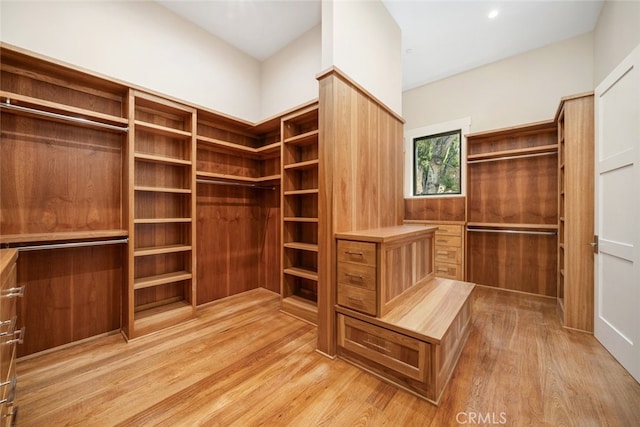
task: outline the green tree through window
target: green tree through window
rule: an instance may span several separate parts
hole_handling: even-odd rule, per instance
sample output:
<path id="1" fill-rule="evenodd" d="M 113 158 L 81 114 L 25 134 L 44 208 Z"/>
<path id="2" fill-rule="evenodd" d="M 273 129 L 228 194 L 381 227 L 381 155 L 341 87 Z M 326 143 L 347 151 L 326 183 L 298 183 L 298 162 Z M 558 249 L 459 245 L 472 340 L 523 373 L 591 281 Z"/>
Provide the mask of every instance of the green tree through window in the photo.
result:
<path id="1" fill-rule="evenodd" d="M 461 194 L 460 146 L 461 142 L 461 130 L 454 131 L 416 138 L 413 140 L 414 150 L 414 195 Z"/>

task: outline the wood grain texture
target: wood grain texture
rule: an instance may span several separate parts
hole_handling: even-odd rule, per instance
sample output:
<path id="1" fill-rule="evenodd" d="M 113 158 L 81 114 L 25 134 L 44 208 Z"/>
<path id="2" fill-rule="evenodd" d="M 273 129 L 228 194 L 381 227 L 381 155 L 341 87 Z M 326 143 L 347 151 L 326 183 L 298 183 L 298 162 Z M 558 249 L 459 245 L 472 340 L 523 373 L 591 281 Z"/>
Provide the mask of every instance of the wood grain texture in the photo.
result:
<path id="1" fill-rule="evenodd" d="M 466 202 L 465 197 L 425 197 L 419 198 L 404 199 L 405 220 L 419 220 L 442 221 L 466 221 L 466 212 L 465 214 Z"/>
<path id="2" fill-rule="evenodd" d="M 496 420 L 503 412 L 508 425 L 640 425 L 640 387 L 592 336 L 563 329 L 558 321 L 553 300 L 478 287 L 473 308 L 473 319 L 469 338 L 438 408 L 341 360 L 329 360 L 316 352 L 316 328 L 279 312 L 279 295 L 260 289 L 219 301 L 200 311 L 196 320 L 126 344 L 119 335 L 103 337 L 66 349 L 18 361 L 20 408 L 20 424 L 26 426 L 49 424 L 118 425 L 186 425 L 205 424 L 228 425 L 418 425 L 435 427 L 458 424 L 471 413 L 495 414 Z"/>
<path id="3" fill-rule="evenodd" d="M 553 155 L 540 157 L 516 159 L 492 162 L 469 164 L 467 173 L 469 182 L 468 187 L 469 196 L 467 200 L 467 218 L 468 222 L 504 223 L 556 224 L 558 215 L 557 210 L 557 157 Z"/>
<path id="4" fill-rule="evenodd" d="M 400 225 L 404 216 L 402 178 L 402 120 L 338 71 L 334 69 L 320 76 L 319 121 L 320 140 L 319 165 L 319 265 L 318 269 L 319 281 L 324 284 L 318 295 L 318 350 L 332 356 L 336 348 L 334 307 L 336 291 L 335 277 L 336 270 L 334 233 Z"/>
<path id="5" fill-rule="evenodd" d="M 124 277 L 124 248 L 115 245 L 111 246 L 23 252 L 18 259 L 18 283 L 25 286 L 25 296 L 18 300 L 18 324 L 26 326 L 27 331 L 23 345 L 18 346 L 18 355 L 23 356 L 100 334 L 120 329 L 120 301 Z"/>
<path id="6" fill-rule="evenodd" d="M 20 234 L 122 229 L 121 207 L 122 169 L 122 153 L 123 139 L 122 135 L 71 126 L 66 124 L 13 115 L 3 112 L 1 118 L 0 170 L 2 171 L 0 207 L 2 211 L 0 226 L 3 234 Z"/>
<path id="7" fill-rule="evenodd" d="M 564 101 L 564 181 L 564 226 L 563 230 L 564 262 L 560 267 L 564 272 L 564 325 L 568 327 L 593 332 L 594 278 L 594 260 L 593 251 L 589 243 L 593 242 L 594 220 L 594 107 L 593 94 Z"/>
<path id="8" fill-rule="evenodd" d="M 508 234 L 476 232 L 467 232 L 467 280 L 478 284 L 523 292 L 555 297 L 556 293 L 557 237 L 544 235 Z"/>

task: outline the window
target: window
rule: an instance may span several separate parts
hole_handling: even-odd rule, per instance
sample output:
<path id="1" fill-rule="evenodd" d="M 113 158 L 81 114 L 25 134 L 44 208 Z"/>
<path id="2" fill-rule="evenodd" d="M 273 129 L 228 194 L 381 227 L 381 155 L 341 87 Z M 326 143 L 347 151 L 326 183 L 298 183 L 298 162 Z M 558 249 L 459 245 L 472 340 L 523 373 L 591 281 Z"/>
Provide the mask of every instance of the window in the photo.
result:
<path id="1" fill-rule="evenodd" d="M 466 149 L 466 140 L 465 135 L 469 133 L 470 123 L 470 118 L 466 118 L 406 131 L 405 136 L 405 197 L 457 197 L 464 195 L 466 175 L 465 167 Z"/>
<path id="2" fill-rule="evenodd" d="M 413 196 L 452 194 L 461 194 L 461 129 L 453 131 L 420 137 L 413 139 L 414 167 L 414 185 Z"/>

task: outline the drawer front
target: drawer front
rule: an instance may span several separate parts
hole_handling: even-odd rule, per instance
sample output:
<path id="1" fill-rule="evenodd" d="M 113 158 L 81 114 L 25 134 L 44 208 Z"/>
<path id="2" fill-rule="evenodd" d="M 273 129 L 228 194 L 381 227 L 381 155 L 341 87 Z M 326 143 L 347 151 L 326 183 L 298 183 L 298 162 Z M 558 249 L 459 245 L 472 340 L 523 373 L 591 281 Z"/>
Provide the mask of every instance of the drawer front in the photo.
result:
<path id="1" fill-rule="evenodd" d="M 430 344 L 344 315 L 338 313 L 338 345 L 343 348 L 394 371 L 403 376 L 425 383 L 430 370 Z"/>
<path id="2" fill-rule="evenodd" d="M 376 316 L 377 314 L 377 309 L 376 292 L 371 290 L 366 289 L 341 283 L 338 283 L 338 294 L 337 296 L 338 304 L 369 315 Z"/>
<path id="3" fill-rule="evenodd" d="M 438 235 L 436 236 L 435 237 L 435 245 L 438 246 L 444 246 L 461 247 L 462 243 L 461 237 L 460 236 Z"/>
<path id="4" fill-rule="evenodd" d="M 350 262 L 372 266 L 376 265 L 376 243 L 351 241 L 347 240 L 338 240 L 337 246 L 338 258 L 338 262 Z"/>
<path id="5" fill-rule="evenodd" d="M 460 264 L 462 257 L 461 248 L 456 247 L 436 246 L 435 249 L 435 259 L 436 263 L 440 262 L 449 263 Z"/>
<path id="6" fill-rule="evenodd" d="M 458 280 L 463 280 L 461 266 L 458 264 L 454 264 L 440 263 L 436 262 L 435 269 L 435 274 L 437 277 Z"/>
<path id="7" fill-rule="evenodd" d="M 342 262 L 338 262 L 338 283 L 341 283 L 374 291 L 376 290 L 376 268 L 371 266 L 365 265 Z"/>
<path id="8" fill-rule="evenodd" d="M 462 236 L 462 226 L 460 225 L 448 224 L 437 224 L 438 229 L 435 234 L 438 235 L 451 235 Z"/>

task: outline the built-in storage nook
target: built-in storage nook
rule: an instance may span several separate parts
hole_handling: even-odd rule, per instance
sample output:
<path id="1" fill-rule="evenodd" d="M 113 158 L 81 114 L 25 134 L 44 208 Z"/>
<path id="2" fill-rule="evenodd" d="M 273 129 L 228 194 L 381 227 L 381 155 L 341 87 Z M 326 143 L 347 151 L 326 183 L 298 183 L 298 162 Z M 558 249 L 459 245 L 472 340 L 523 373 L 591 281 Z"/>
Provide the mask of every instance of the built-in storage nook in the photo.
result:
<path id="1" fill-rule="evenodd" d="M 192 108 L 142 92 L 133 90 L 129 100 L 131 123 L 129 137 L 130 156 L 129 163 L 130 198 L 133 207 L 130 211 L 130 220 L 129 269 L 129 289 L 124 299 L 123 322 L 123 331 L 131 339 L 195 316 L 195 257 L 194 253 L 195 233 L 195 135 L 196 111 Z"/>
<path id="2" fill-rule="evenodd" d="M 555 121 L 546 122 L 467 135 L 467 235 L 466 239 L 467 257 L 467 272 L 466 279 L 474 283 L 506 289 L 554 297 L 556 292 L 557 236 L 558 221 L 557 162 L 558 147 Z"/>
<path id="3" fill-rule="evenodd" d="M 282 310 L 312 323 L 317 324 L 318 274 L 318 225 L 319 221 L 318 200 L 319 189 L 318 184 L 318 105 L 313 105 L 303 110 L 282 118 L 282 236 Z"/>
<path id="4" fill-rule="evenodd" d="M 338 355 L 388 381 L 437 404 L 467 339 L 471 323 L 471 307 L 473 284 L 434 277 L 434 250 L 435 228 L 416 225 L 404 225 L 336 234 L 338 290 L 337 303 Z"/>

